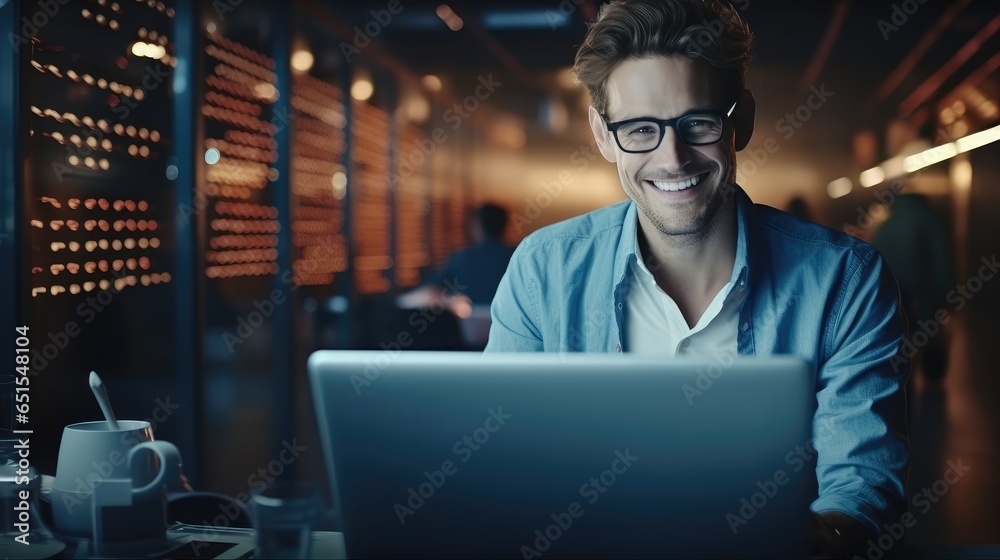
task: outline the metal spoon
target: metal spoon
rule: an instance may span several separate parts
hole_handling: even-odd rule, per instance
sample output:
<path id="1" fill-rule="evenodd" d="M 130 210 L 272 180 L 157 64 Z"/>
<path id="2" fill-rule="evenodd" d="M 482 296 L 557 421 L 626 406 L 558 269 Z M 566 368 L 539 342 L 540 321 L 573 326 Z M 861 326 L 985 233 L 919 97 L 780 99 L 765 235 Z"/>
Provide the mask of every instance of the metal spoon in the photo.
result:
<path id="1" fill-rule="evenodd" d="M 119 430 L 119 426 L 110 404 L 104 384 L 96 372 L 92 371 L 89 377 L 89 383 L 93 392 L 108 423 L 111 431 Z"/>

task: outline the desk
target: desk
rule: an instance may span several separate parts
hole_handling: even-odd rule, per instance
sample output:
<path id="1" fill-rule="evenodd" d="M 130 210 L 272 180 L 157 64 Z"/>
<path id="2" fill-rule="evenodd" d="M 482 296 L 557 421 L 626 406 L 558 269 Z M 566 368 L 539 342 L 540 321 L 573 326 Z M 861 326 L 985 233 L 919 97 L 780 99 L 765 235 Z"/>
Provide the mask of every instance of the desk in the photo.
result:
<path id="1" fill-rule="evenodd" d="M 252 557 L 255 536 L 253 529 L 235 528 L 220 529 L 215 527 L 177 524 L 168 531 L 168 538 L 181 545 L 180 549 L 191 552 L 191 556 L 180 556 L 176 552 L 167 554 L 161 557 L 180 558 L 188 557 L 195 558 L 238 559 Z M 309 558 L 324 559 L 346 559 L 343 533 L 318 531 L 313 533 L 311 548 Z M 219 553 L 209 554 L 209 546 L 230 543 L 236 545 Z M 177 545 L 172 550 L 178 551 Z"/>
<path id="2" fill-rule="evenodd" d="M 911 547 L 905 545 L 900 547 L 898 552 L 894 551 L 892 555 L 886 554 L 887 558 L 902 558 L 922 560 L 952 559 L 961 560 L 983 560 L 1000 558 L 1000 545 L 936 545 Z"/>
<path id="3" fill-rule="evenodd" d="M 888 560 L 895 558 L 903 558 L 925 560 L 951 559 L 966 560 L 983 560 L 1000 558 L 1000 545 L 940 545 L 911 547 L 903 545 L 882 557 Z M 187 537 L 236 543 L 240 545 L 214 557 L 218 559 L 245 558 L 252 558 L 253 531 L 249 529 L 230 529 L 225 531 L 224 538 L 215 528 L 189 525 L 180 530 L 170 532 L 172 537 L 179 540 Z M 343 534 L 338 532 L 314 532 L 310 558 L 319 559 L 346 559 Z M 57 554 L 55 558 L 88 558 L 85 547 L 76 547 L 76 554 L 72 545 L 61 554 Z M 20 556 L 15 555 L 10 558 L 44 558 L 48 555 Z M 200 558 L 213 558 L 202 551 Z M 146 558 L 160 558 L 165 556 L 154 554 Z M 183 558 L 183 556 L 167 555 L 172 558 Z M 177 550 L 176 544 L 169 549 Z M 53 550 L 54 554 L 61 550 Z"/>
<path id="4" fill-rule="evenodd" d="M 255 535 L 253 529 L 233 528 L 222 528 L 177 524 L 168 531 L 166 540 L 158 542 L 107 544 L 103 558 L 137 558 L 150 560 L 191 558 L 229 560 L 253 557 Z M 39 559 L 52 558 L 86 559 L 95 557 L 90 553 L 90 542 L 85 539 L 64 538 L 65 546 L 55 543 L 40 543 L 18 548 L 14 550 L 0 550 L 0 556 L 8 558 Z M 310 558 L 325 559 L 346 559 L 343 534 L 338 532 L 313 532 Z"/>

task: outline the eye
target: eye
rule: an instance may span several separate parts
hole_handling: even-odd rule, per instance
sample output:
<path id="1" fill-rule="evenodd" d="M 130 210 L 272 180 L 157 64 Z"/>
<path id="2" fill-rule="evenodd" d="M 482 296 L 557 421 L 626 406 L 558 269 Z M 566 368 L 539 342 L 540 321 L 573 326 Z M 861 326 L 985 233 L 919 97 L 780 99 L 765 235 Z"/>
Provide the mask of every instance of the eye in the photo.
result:
<path id="1" fill-rule="evenodd" d="M 659 134 L 659 128 L 657 124 L 650 122 L 638 122 L 636 123 L 631 123 L 628 125 L 621 128 L 619 132 L 631 137 L 640 137 Z"/>
<path id="2" fill-rule="evenodd" d="M 693 131 L 698 130 L 702 130 L 710 127 L 713 123 L 707 120 L 699 118 L 694 118 L 689 120 L 684 123 L 685 128 L 687 128 Z"/>
<path id="3" fill-rule="evenodd" d="M 713 133 L 718 131 L 720 127 L 720 123 L 715 119 L 709 116 L 693 116 L 685 120 L 681 125 L 685 133 L 698 135 L 699 134 Z"/>

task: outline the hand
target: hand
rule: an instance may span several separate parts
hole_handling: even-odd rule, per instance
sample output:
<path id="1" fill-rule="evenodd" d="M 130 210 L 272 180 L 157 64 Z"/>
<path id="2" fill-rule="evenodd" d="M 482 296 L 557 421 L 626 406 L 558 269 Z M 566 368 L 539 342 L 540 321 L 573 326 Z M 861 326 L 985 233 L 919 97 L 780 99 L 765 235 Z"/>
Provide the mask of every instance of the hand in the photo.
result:
<path id="1" fill-rule="evenodd" d="M 809 541 L 809 553 L 808 558 L 813 560 L 837 558 L 845 558 L 849 557 L 843 549 L 842 538 L 836 532 L 832 526 L 828 523 L 818 514 L 813 514 L 810 530 Z"/>
<path id="2" fill-rule="evenodd" d="M 403 309 L 428 308 L 439 306 L 446 308 L 453 314 L 460 318 L 469 318 L 472 313 L 472 300 L 463 294 L 452 294 L 438 286 L 427 285 L 398 296 L 395 301 L 398 308 Z"/>
<path id="3" fill-rule="evenodd" d="M 860 555 L 868 539 L 875 538 L 866 527 L 849 515 L 834 511 L 813 514 L 811 531 L 809 558 L 850 558 L 854 555 Z"/>
<path id="4" fill-rule="evenodd" d="M 459 318 L 464 319 L 471 317 L 472 313 L 472 303 L 471 299 L 464 295 L 456 295 L 449 298 L 445 298 L 444 301 L 450 311 Z"/>

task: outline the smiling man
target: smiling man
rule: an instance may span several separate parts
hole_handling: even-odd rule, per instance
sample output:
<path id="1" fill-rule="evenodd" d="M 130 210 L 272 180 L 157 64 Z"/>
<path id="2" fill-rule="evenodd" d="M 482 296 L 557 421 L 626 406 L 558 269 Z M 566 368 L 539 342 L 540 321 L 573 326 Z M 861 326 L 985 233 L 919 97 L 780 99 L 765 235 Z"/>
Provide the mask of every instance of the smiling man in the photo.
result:
<path id="1" fill-rule="evenodd" d="M 619 180 L 630 200 L 536 231 L 518 246 L 492 305 L 492 326 L 487 351 L 553 351 L 626 352 L 651 355 L 708 357 L 789 354 L 806 359 L 815 374 L 816 408 L 813 427 L 819 495 L 811 507 L 827 554 L 863 553 L 865 544 L 905 511 L 904 482 L 908 461 L 904 387 L 909 370 L 890 365 L 904 340 L 905 330 L 896 283 L 876 249 L 854 238 L 765 206 L 755 205 L 736 183 L 736 152 L 744 148 L 752 135 L 755 107 L 753 95 L 744 88 L 752 35 L 734 8 L 716 0 L 637 0 L 606 3 L 576 56 L 575 72 L 592 96 L 589 119 L 600 153 L 618 168 Z"/>

